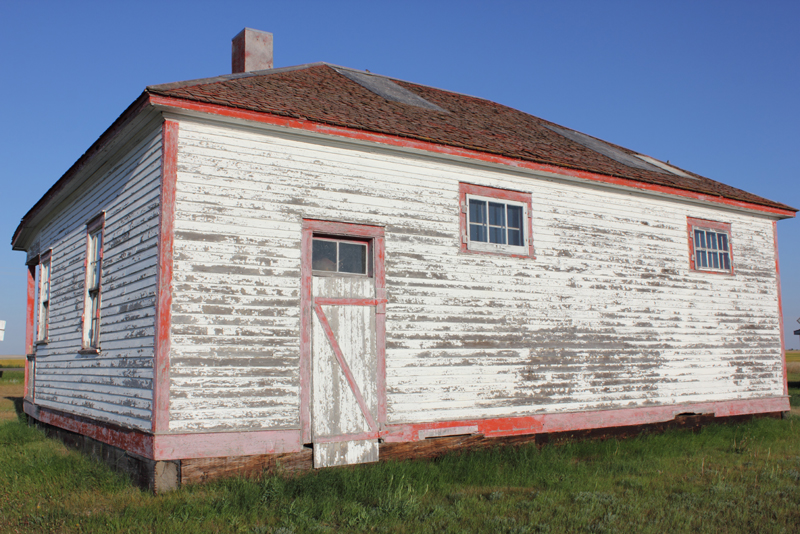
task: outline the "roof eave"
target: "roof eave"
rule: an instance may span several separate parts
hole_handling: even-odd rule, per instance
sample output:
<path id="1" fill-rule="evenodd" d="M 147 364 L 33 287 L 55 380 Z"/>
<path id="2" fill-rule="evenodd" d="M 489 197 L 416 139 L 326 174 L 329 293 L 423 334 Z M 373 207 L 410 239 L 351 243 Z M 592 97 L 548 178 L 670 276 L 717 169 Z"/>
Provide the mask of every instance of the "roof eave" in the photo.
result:
<path id="1" fill-rule="evenodd" d="M 100 152 L 109 145 L 128 124 L 144 110 L 151 107 L 150 96 L 146 90 L 132 103 L 123 112 L 101 135 L 90 147 L 33 206 L 22 218 L 12 237 L 11 244 L 13 250 L 27 250 L 29 244 L 25 240 L 28 229 L 32 231 L 33 223 L 39 215 L 43 214 L 54 200 L 59 200 L 59 195 L 72 181 L 94 158 Z"/>
<path id="2" fill-rule="evenodd" d="M 520 169 L 526 168 L 572 179 L 586 180 L 668 196 L 694 200 L 706 203 L 726 206 L 752 212 L 759 212 L 777 219 L 793 218 L 798 210 L 789 206 L 769 201 L 782 207 L 774 207 L 700 191 L 656 184 L 613 175 L 604 175 L 591 171 L 554 164 L 518 159 L 485 151 L 472 147 L 461 147 L 445 144 L 435 141 L 371 131 L 319 121 L 218 104 L 210 104 L 201 101 L 157 94 L 153 94 L 150 101 L 153 105 L 165 111 L 171 109 L 256 122 L 325 135 L 334 135 L 357 140 L 415 149 L 504 165 Z"/>

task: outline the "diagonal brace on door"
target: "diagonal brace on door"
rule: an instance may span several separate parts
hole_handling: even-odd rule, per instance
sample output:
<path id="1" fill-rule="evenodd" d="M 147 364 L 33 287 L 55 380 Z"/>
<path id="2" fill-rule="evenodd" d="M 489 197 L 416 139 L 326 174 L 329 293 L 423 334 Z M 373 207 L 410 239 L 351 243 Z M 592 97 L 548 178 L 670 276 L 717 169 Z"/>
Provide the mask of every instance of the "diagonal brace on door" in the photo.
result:
<path id="1" fill-rule="evenodd" d="M 345 360 L 342 352 L 322 308 L 322 304 L 318 298 L 314 305 L 315 311 L 318 317 L 344 375 L 369 426 L 370 430 L 377 432 L 379 428 L 369 409 L 357 384 L 348 364 Z M 325 304 L 337 304 L 325 298 Z M 365 306 L 370 304 L 361 304 Z"/>

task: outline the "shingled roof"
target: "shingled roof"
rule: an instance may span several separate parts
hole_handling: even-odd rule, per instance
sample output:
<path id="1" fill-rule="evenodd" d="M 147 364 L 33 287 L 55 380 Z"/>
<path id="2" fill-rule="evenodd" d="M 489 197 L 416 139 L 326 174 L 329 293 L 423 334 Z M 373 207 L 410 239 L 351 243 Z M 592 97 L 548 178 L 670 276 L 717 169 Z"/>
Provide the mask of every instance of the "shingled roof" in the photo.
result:
<path id="1" fill-rule="evenodd" d="M 590 136 L 491 101 L 325 63 L 249 72 L 148 87 L 23 217 L 12 238 L 12 247 L 20 249 L 21 234 L 60 197 L 82 168 L 135 117 L 152 104 L 151 97 L 162 97 L 235 109 L 436 144 L 545 165 L 580 171 L 698 194 L 764 207 L 786 218 L 797 209 L 709 179 Z"/>
<path id="2" fill-rule="evenodd" d="M 323 63 L 246 73 L 147 87 L 147 93 L 306 120 L 331 125 L 431 142 L 533 162 L 664 186 L 786 210 L 798 211 L 790 207 L 658 161 L 506 106 L 487 100 Z"/>

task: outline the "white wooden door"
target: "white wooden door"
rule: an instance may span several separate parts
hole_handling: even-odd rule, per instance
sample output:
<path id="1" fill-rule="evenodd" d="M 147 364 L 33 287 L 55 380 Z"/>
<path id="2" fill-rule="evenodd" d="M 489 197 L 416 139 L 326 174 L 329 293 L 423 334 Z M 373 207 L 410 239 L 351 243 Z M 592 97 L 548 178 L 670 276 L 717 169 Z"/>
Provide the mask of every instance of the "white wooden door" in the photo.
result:
<path id="1" fill-rule="evenodd" d="M 385 302 L 376 298 L 376 289 L 371 241 L 315 236 L 313 243 L 311 347 L 311 437 L 314 455 L 314 467 L 321 467 L 378 461 L 379 415 L 379 344 L 376 317 L 379 305 Z"/>

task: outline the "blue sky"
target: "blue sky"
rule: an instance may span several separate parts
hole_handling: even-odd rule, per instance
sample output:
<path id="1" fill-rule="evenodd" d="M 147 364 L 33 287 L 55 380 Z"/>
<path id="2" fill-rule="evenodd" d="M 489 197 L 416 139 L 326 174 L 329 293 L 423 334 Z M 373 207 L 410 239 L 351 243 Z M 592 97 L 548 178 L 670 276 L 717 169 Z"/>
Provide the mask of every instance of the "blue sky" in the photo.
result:
<path id="1" fill-rule="evenodd" d="M 675 164 L 759 195 L 800 208 L 798 157 L 800 153 L 800 2 L 618 2 L 574 1 L 552 2 L 259 2 L 4 2 L 0 3 L 0 99 L 0 149 L 4 166 L 0 172 L 0 236 L 7 245 L 0 247 L 0 318 L 8 321 L 5 341 L 0 342 L 0 355 L 23 353 L 25 294 L 24 253 L 11 251 L 10 239 L 21 217 L 148 85 L 230 73 L 230 39 L 246 25 L 275 34 L 275 67 L 325 61 L 490 99 Z M 800 223 L 795 219 L 778 222 L 787 348 L 800 347 L 792 332 L 800 315 Z"/>

